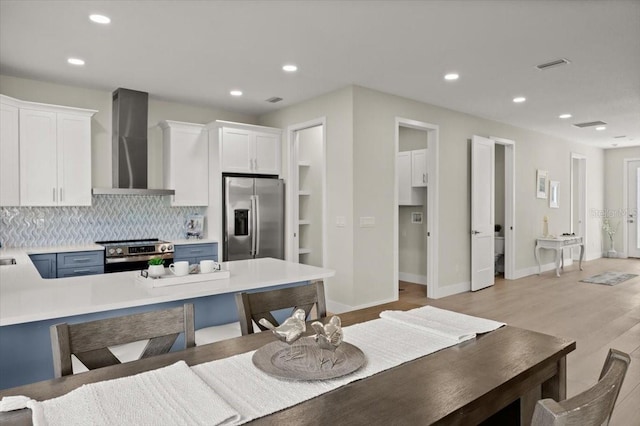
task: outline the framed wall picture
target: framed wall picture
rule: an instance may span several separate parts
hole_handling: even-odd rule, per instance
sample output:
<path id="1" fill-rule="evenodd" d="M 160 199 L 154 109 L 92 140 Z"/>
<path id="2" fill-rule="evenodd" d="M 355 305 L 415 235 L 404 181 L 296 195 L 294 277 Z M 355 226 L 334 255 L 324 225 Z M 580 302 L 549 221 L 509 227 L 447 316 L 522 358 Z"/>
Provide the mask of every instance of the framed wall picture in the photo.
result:
<path id="1" fill-rule="evenodd" d="M 187 216 L 185 227 L 185 233 L 187 239 L 202 239 L 204 235 L 204 216 L 200 214 L 191 214 Z"/>
<path id="2" fill-rule="evenodd" d="M 542 199 L 547 199 L 547 187 L 548 171 L 539 169 L 538 168 L 536 176 L 536 190 L 537 198 Z"/>
<path id="3" fill-rule="evenodd" d="M 559 208 L 559 183 L 560 182 L 551 180 L 549 186 L 549 207 L 552 208 Z"/>

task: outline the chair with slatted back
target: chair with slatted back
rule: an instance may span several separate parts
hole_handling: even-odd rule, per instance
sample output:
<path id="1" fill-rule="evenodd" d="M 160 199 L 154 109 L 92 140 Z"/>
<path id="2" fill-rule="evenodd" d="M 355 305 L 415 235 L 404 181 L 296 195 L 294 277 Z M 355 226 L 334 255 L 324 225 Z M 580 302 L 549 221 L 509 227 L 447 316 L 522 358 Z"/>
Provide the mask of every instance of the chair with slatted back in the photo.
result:
<path id="1" fill-rule="evenodd" d="M 262 330 L 268 329 L 257 322 L 264 317 L 274 325 L 280 325 L 271 313 L 282 309 L 292 308 L 291 314 L 297 309 L 304 309 L 307 319 L 315 305 L 317 319 L 326 317 L 326 306 L 323 281 L 317 281 L 307 285 L 254 293 L 243 292 L 236 294 L 236 301 L 242 335 L 252 334 L 254 330 L 253 322 Z"/>
<path id="2" fill-rule="evenodd" d="M 571 398 L 558 402 L 552 399 L 544 399 L 537 402 L 532 419 L 532 426 L 595 426 L 608 425 L 617 398 L 630 362 L 630 355 L 614 349 L 610 349 L 599 379 L 598 383 L 589 389 Z"/>
<path id="3" fill-rule="evenodd" d="M 65 323 L 53 325 L 50 328 L 55 378 L 73 374 L 72 361 L 73 354 L 90 370 L 120 363 L 122 362 L 110 351 L 108 347 L 149 339 L 147 345 L 139 358 L 146 358 L 166 353 L 170 350 L 180 333 L 184 333 L 186 348 L 195 347 L 194 328 L 194 308 L 192 304 L 186 304 L 180 307 L 105 319 L 76 324 L 69 324 Z"/>

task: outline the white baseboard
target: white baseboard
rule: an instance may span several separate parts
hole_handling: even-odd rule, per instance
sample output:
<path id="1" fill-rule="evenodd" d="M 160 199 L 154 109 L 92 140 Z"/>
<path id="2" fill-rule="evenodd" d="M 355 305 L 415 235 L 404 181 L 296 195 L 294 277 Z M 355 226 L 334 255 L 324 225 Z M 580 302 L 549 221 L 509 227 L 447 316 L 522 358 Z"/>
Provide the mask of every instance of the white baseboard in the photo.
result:
<path id="1" fill-rule="evenodd" d="M 530 267 L 517 270 L 516 269 L 514 279 L 517 279 L 532 275 L 538 274 L 539 270 L 537 265 Z M 541 265 L 542 272 L 546 272 L 548 271 L 555 270 L 556 267 L 554 262 L 550 263 Z M 573 259 L 565 259 L 565 267 L 573 265 Z"/>
<path id="2" fill-rule="evenodd" d="M 362 309 L 378 305 L 397 301 L 399 299 L 397 298 L 385 299 L 371 302 L 355 306 L 348 305 L 337 302 L 331 300 L 327 300 L 327 311 L 332 312 L 330 313 L 338 314 L 355 310 Z"/>
<path id="3" fill-rule="evenodd" d="M 403 272 L 399 272 L 399 280 L 418 284 L 427 285 L 427 276 L 408 273 Z"/>

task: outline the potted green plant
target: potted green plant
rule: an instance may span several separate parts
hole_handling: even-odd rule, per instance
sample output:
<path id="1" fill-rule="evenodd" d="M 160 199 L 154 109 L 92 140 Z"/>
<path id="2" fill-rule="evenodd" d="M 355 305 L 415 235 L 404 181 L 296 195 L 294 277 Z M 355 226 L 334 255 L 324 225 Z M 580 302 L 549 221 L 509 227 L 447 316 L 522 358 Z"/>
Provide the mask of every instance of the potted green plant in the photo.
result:
<path id="1" fill-rule="evenodd" d="M 164 275 L 165 271 L 164 264 L 164 260 L 160 257 L 153 257 L 148 260 L 148 275 L 155 278 Z"/>

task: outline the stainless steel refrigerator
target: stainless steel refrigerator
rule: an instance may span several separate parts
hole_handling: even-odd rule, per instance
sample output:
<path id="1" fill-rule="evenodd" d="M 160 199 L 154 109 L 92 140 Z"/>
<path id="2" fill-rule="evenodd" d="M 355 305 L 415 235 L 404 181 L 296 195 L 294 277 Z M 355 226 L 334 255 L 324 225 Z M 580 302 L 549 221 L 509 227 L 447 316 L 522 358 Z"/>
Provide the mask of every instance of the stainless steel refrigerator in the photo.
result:
<path id="1" fill-rule="evenodd" d="M 246 176 L 223 176 L 224 206 L 223 227 L 224 231 L 223 254 L 224 261 L 269 257 L 284 259 L 284 200 L 285 194 L 283 180 L 275 178 L 257 178 Z"/>

